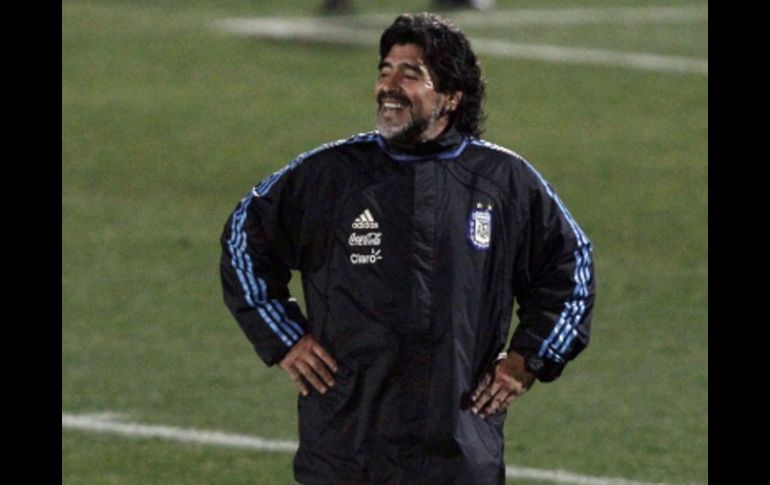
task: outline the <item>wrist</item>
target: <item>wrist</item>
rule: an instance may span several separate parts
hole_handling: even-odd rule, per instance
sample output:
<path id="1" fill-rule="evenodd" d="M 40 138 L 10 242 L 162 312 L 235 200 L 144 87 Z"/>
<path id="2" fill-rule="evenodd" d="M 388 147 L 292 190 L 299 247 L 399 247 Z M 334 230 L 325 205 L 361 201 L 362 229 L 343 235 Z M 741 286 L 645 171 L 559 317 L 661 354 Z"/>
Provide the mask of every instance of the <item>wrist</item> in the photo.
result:
<path id="1" fill-rule="evenodd" d="M 549 382 L 554 380 L 559 377 L 563 369 L 563 365 L 546 358 L 540 356 L 535 352 L 523 352 L 512 350 L 509 352 L 518 354 L 521 358 L 523 362 L 522 366 L 525 371 L 533 376 L 538 380 L 542 382 Z"/>

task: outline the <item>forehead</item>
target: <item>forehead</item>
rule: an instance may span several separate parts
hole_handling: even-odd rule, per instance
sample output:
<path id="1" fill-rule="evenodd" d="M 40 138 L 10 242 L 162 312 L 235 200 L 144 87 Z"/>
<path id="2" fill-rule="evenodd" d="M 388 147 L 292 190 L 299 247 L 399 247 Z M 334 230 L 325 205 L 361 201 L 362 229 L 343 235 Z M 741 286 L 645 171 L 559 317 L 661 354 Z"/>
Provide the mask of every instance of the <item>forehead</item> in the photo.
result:
<path id="1" fill-rule="evenodd" d="M 427 65 L 423 57 L 423 49 L 419 45 L 408 43 L 410 44 L 395 44 L 388 53 L 382 60 L 382 62 L 387 62 L 395 66 L 401 63 L 418 64 Z"/>

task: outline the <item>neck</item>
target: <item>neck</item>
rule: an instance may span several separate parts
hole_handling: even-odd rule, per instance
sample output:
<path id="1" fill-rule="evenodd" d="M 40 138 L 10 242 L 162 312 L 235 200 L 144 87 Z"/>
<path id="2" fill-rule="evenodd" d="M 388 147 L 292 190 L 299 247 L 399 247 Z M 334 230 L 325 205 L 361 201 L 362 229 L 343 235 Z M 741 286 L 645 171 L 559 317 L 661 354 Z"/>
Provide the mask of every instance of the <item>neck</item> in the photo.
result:
<path id="1" fill-rule="evenodd" d="M 442 136 L 448 127 L 448 118 L 443 116 L 424 130 L 421 130 L 411 136 L 399 137 L 387 140 L 388 144 L 401 148 L 414 148 L 421 144 L 424 144 L 436 140 Z"/>
<path id="2" fill-rule="evenodd" d="M 409 162 L 432 159 L 443 160 L 454 158 L 463 150 L 467 142 L 467 137 L 456 130 L 451 125 L 439 136 L 420 143 L 406 145 L 402 143 L 396 143 L 381 136 L 377 138 L 378 145 L 392 158 L 398 161 Z"/>

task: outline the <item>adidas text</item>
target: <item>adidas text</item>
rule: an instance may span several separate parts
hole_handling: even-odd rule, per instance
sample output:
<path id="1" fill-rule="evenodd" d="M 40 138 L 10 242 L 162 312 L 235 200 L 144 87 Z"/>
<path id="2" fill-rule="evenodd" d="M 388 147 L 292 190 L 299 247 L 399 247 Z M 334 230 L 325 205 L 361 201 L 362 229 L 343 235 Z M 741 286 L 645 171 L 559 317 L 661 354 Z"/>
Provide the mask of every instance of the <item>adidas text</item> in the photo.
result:
<path id="1" fill-rule="evenodd" d="M 355 229 L 377 229 L 380 227 L 379 226 L 377 222 L 360 221 L 356 221 L 351 225 Z"/>

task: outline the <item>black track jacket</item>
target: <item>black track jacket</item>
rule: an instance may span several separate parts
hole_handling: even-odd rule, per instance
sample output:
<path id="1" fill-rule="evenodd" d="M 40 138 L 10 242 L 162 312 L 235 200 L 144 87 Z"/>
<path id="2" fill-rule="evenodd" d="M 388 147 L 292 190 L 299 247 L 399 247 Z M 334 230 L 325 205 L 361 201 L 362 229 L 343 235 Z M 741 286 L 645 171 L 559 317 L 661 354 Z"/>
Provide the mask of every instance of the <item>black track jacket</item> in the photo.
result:
<path id="1" fill-rule="evenodd" d="M 502 412 L 485 419 L 470 413 L 466 399 L 505 346 L 516 297 L 519 321 L 509 346 L 528 357 L 528 366 L 542 382 L 552 380 L 588 344 L 594 285 L 591 243 L 550 186 L 528 162 L 510 150 L 449 130 L 441 138 L 404 153 L 388 145 L 376 131 L 328 144 L 304 154 L 260 183 L 237 205 L 222 234 L 221 275 L 225 302 L 261 358 L 269 365 L 278 363 L 303 334 L 310 333 L 337 359 L 336 385 L 323 395 L 311 389 L 309 396 L 298 398 L 300 446 L 294 460 L 295 478 L 304 485 L 377 483 L 420 484 L 496 484 L 504 482 Z M 291 268 L 301 271 L 307 314 L 303 314 L 287 288 Z"/>

